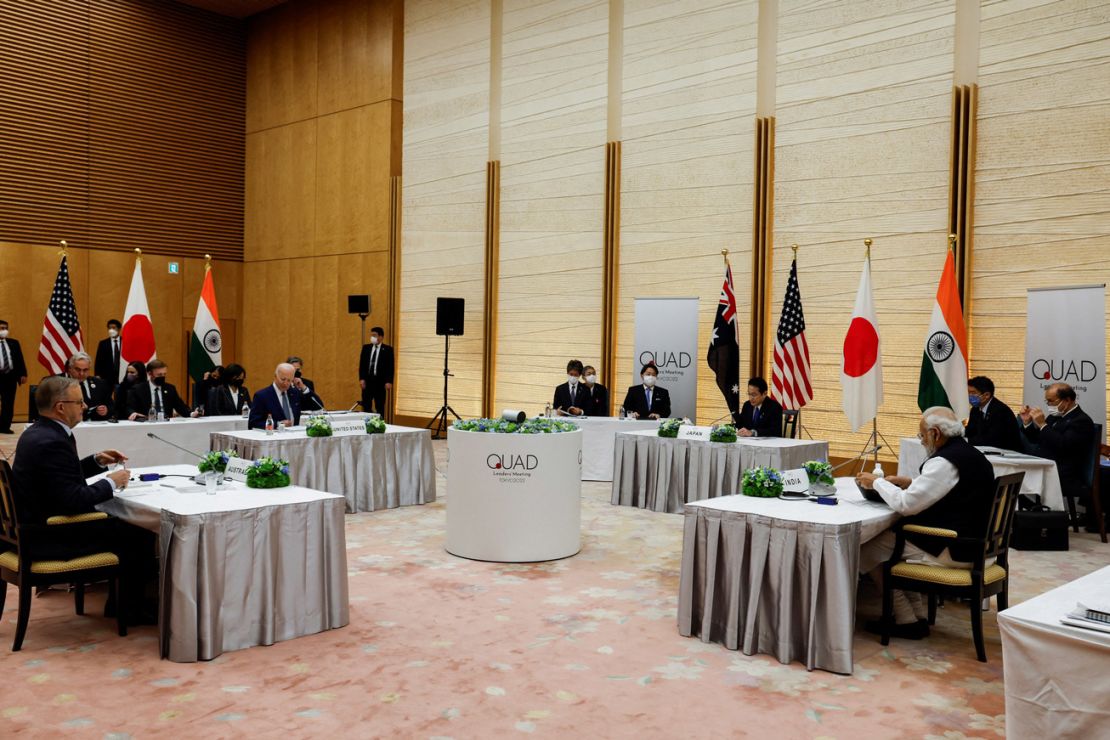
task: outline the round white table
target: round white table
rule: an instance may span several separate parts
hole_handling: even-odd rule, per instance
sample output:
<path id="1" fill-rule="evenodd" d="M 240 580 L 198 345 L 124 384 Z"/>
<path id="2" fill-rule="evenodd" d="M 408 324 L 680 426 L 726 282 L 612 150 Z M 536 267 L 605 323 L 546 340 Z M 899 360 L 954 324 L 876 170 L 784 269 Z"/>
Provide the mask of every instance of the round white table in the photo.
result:
<path id="1" fill-rule="evenodd" d="M 531 562 L 551 560 L 572 556 L 580 550 L 582 431 L 539 434 L 506 434 L 461 431 L 451 428 L 448 433 L 447 512 L 447 552 L 470 559 L 498 562 Z"/>

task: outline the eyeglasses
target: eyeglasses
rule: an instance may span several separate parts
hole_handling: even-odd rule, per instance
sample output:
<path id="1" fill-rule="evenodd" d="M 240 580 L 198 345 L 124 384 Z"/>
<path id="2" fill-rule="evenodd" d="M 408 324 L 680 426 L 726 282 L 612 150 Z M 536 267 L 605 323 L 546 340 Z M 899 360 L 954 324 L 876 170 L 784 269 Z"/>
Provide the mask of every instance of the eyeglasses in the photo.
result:
<path id="1" fill-rule="evenodd" d="M 57 402 L 65 404 L 70 403 L 70 404 L 74 403 L 83 405 L 85 401 L 81 400 L 62 400 Z"/>

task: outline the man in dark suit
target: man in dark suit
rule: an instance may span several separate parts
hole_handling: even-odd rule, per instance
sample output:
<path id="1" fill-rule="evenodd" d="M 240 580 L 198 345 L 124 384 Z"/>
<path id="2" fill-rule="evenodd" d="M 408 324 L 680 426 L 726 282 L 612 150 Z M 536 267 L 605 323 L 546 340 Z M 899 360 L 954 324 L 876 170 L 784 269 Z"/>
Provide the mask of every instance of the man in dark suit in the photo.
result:
<path id="1" fill-rule="evenodd" d="M 168 370 L 166 363 L 159 359 L 153 359 L 147 366 L 148 382 L 141 382 L 132 387 L 128 394 L 128 419 L 132 420 L 148 416 L 151 409 L 168 419 L 175 415 L 182 416 L 198 417 L 204 414 L 199 409 L 191 411 L 180 397 L 175 387 L 165 381 Z"/>
<path id="2" fill-rule="evenodd" d="M 131 474 L 123 469 L 108 472 L 103 479 L 89 485 L 85 480 L 104 471 L 108 465 L 125 462 L 127 458 L 117 450 L 105 450 L 80 460 L 72 430 L 83 418 L 84 404 L 78 381 L 68 377 L 50 376 L 38 384 L 35 399 L 40 418 L 19 437 L 13 469 L 14 489 L 21 523 L 43 525 L 50 516 L 83 514 L 95 511 L 96 505 L 112 498 L 116 491 L 126 488 Z M 155 573 L 152 535 L 113 517 L 64 527 L 64 539 L 51 539 L 48 532 L 36 540 L 33 556 L 36 560 L 65 560 L 100 552 L 114 552 L 120 560 L 125 620 L 132 624 L 156 624 L 155 615 L 141 613 L 143 581 Z"/>
<path id="3" fill-rule="evenodd" d="M 738 436 L 753 437 L 782 437 L 782 406 L 767 394 L 768 386 L 764 378 L 756 376 L 749 379 L 747 387 L 748 399 L 743 405 L 738 415 L 736 424 Z"/>
<path id="4" fill-rule="evenodd" d="M 610 417 L 609 396 L 607 389 L 597 381 L 596 369 L 591 366 L 585 366 L 583 374 L 585 398 L 582 406 L 584 414 L 589 417 Z"/>
<path id="5" fill-rule="evenodd" d="M 972 406 L 966 429 L 966 439 L 972 446 L 987 447 L 994 447 L 1006 450 L 1021 451 L 1022 447 L 1019 429 L 1014 412 L 1009 407 L 994 396 L 995 387 L 992 380 L 984 376 L 977 376 L 968 381 L 969 400 Z"/>
<path id="6" fill-rule="evenodd" d="M 384 344 L 384 328 L 374 326 L 371 330 L 370 343 L 362 347 L 359 363 L 359 381 L 362 392 L 362 406 L 364 411 L 374 411 L 386 418 L 386 395 L 392 388 L 394 377 L 394 355 L 392 346 Z"/>
<path id="7" fill-rule="evenodd" d="M 1047 416 L 1042 409 L 1024 406 L 1019 414 L 1026 439 L 1037 445 L 1039 456 L 1051 459 L 1056 462 L 1063 494 L 1067 497 L 1076 499 L 1089 509 L 1090 489 L 1088 478 L 1095 432 L 1093 420 L 1078 406 L 1076 394 L 1072 386 L 1062 383 L 1055 383 L 1045 389 L 1045 402 L 1049 412 Z"/>
<path id="8" fill-rule="evenodd" d="M 581 416 L 584 412 L 582 405 L 585 401 L 586 395 L 580 380 L 583 373 L 583 365 L 578 359 L 572 359 L 567 366 L 567 382 L 559 385 L 555 388 L 552 406 L 557 415 L 561 414 L 575 416 Z"/>
<path id="9" fill-rule="evenodd" d="M 642 385 L 631 386 L 627 392 L 623 404 L 628 418 L 659 419 L 669 417 L 671 412 L 669 394 L 666 389 L 656 385 L 658 371 L 655 363 L 647 363 L 641 369 L 641 375 Z"/>
<path id="10" fill-rule="evenodd" d="M 96 350 L 94 367 L 96 376 L 110 383 L 113 387 L 122 381 L 121 372 L 121 340 L 120 336 L 121 324 L 118 319 L 110 319 L 107 323 L 108 336 L 100 341 Z"/>
<path id="11" fill-rule="evenodd" d="M 66 362 L 66 375 L 78 382 L 86 408 L 84 414 L 84 420 L 99 421 L 107 420 L 113 414 L 112 392 L 111 383 L 90 374 L 91 359 L 87 353 L 79 352 L 69 358 Z"/>
<path id="12" fill-rule="evenodd" d="M 249 407 L 251 403 L 251 399 L 249 391 L 245 385 L 246 371 L 241 365 L 233 363 L 224 368 L 221 378 L 223 382 L 210 390 L 206 403 L 206 416 L 215 416 L 242 415 L 244 406 Z"/>
<path id="13" fill-rule="evenodd" d="M 301 394 L 301 408 L 304 412 L 325 410 L 325 406 L 320 396 L 316 393 L 313 381 L 303 377 L 303 359 L 297 356 L 289 356 L 286 361 L 295 368 L 293 388 Z"/>
<path id="14" fill-rule="evenodd" d="M 0 319 L 0 433 L 12 434 L 11 424 L 14 414 L 14 407 L 17 388 L 27 381 L 27 370 L 19 342 L 14 339 L 9 338 L 9 325 L 7 321 Z"/>
<path id="15" fill-rule="evenodd" d="M 257 391 L 254 397 L 254 403 L 251 407 L 248 423 L 249 429 L 264 429 L 267 417 L 271 418 L 276 425 L 293 426 L 299 423 L 300 413 L 300 394 L 293 389 L 295 370 L 291 364 L 283 363 L 278 365 L 275 371 L 273 384 Z"/>

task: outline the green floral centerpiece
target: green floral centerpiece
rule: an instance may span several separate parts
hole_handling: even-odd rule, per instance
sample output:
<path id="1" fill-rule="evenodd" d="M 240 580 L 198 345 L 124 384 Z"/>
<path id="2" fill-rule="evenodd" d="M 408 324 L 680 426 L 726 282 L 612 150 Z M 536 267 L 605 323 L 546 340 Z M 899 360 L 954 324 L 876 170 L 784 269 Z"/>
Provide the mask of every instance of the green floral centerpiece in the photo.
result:
<path id="1" fill-rule="evenodd" d="M 226 470 L 229 459 L 233 457 L 239 457 L 238 453 L 234 450 L 227 450 L 225 451 L 216 451 L 210 452 L 200 458 L 198 465 L 198 471 L 202 473 L 212 471 L 223 473 Z"/>
<path id="2" fill-rule="evenodd" d="M 291 482 L 289 472 L 288 461 L 264 457 L 255 461 L 247 470 L 247 486 L 251 488 L 268 489 L 289 486 Z"/>
<path id="3" fill-rule="evenodd" d="M 379 417 L 376 418 L 372 417 L 365 420 L 365 429 L 367 434 L 380 434 L 386 432 L 386 423 Z"/>
<path id="4" fill-rule="evenodd" d="M 831 486 L 835 485 L 832 465 L 826 462 L 812 460 L 804 463 L 803 467 L 807 474 L 811 485 L 822 485 Z"/>
<path id="5" fill-rule="evenodd" d="M 710 442 L 733 443 L 737 441 L 737 435 L 735 427 L 729 423 L 724 425 L 716 426 L 711 429 L 710 438 Z"/>
<path id="6" fill-rule="evenodd" d="M 663 420 L 660 424 L 657 433 L 659 437 L 666 438 L 676 438 L 680 427 L 684 424 L 684 419 L 677 418 Z"/>
<path id="7" fill-rule="evenodd" d="M 316 415 L 311 417 L 307 424 L 306 433 L 310 437 L 331 437 L 333 434 L 333 429 L 329 418 L 324 415 Z"/>
<path id="8" fill-rule="evenodd" d="M 770 498 L 779 496 L 782 492 L 784 487 L 782 479 L 778 471 L 769 467 L 754 467 L 743 472 L 741 485 L 743 495 L 757 497 Z"/>
<path id="9" fill-rule="evenodd" d="M 571 432 L 578 430 L 578 426 L 570 422 L 549 418 L 540 418 L 528 419 L 522 423 L 518 423 L 501 419 L 481 418 L 483 419 L 456 420 L 451 427 L 456 430 L 483 433 L 524 434 L 537 434 Z"/>

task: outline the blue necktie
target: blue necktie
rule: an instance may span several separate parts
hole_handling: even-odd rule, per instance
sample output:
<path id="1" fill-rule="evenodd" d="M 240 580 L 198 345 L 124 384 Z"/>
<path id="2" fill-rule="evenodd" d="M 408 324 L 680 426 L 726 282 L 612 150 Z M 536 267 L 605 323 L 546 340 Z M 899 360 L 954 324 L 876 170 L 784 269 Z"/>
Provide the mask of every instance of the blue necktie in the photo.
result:
<path id="1" fill-rule="evenodd" d="M 645 389 L 645 393 L 648 413 L 650 413 L 651 405 L 651 390 L 646 388 Z"/>
<path id="2" fill-rule="evenodd" d="M 753 425 L 758 424 L 760 416 L 760 411 L 759 407 L 753 407 Z"/>

